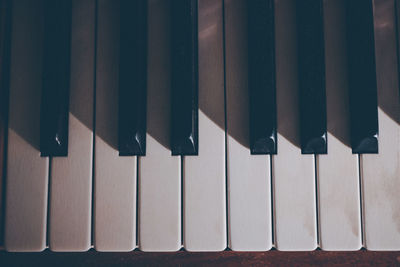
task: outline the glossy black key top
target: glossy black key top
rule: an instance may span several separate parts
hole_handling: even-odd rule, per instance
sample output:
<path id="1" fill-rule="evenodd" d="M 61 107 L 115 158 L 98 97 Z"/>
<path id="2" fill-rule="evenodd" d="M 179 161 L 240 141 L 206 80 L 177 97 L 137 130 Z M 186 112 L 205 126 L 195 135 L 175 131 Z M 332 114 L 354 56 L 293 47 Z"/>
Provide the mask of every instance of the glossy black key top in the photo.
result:
<path id="1" fill-rule="evenodd" d="M 248 15 L 248 76 L 249 96 L 250 148 L 251 154 L 276 154 L 277 148 L 276 119 L 276 90 L 275 67 L 275 42 L 274 19 L 274 0 L 254 0 L 247 1 Z"/>
<path id="2" fill-rule="evenodd" d="M 349 89 L 351 129 L 351 141 L 353 153 L 378 153 L 378 126 L 377 103 L 377 88 L 375 56 L 374 31 L 373 8 L 373 0 L 352 0 L 346 1 L 347 47 L 348 69 Z"/>
<path id="3" fill-rule="evenodd" d="M 40 125 L 40 148 L 42 156 L 67 156 L 68 152 L 68 124 L 69 102 L 70 70 L 70 53 L 71 31 L 71 0 L 45 0 L 44 9 L 44 47 L 43 70 L 43 80 Z"/>
<path id="4" fill-rule="evenodd" d="M 323 154 L 327 153 L 327 134 L 326 111 L 325 72 L 324 35 L 323 6 L 323 0 L 302 0 L 296 2 L 297 28 L 298 50 L 298 68 L 300 111 L 301 149 L 303 154 Z"/>
<path id="5" fill-rule="evenodd" d="M 172 114 L 171 122 L 172 124 L 172 138 L 171 143 L 172 155 L 198 155 L 198 47 L 197 0 L 173 0 L 171 3 L 171 39 L 171 50 L 172 54 L 171 58 Z"/>
<path id="6" fill-rule="evenodd" d="M 146 103 L 147 67 L 147 0 L 120 0 L 120 48 L 119 85 L 119 156 L 145 155 L 146 145 Z"/>

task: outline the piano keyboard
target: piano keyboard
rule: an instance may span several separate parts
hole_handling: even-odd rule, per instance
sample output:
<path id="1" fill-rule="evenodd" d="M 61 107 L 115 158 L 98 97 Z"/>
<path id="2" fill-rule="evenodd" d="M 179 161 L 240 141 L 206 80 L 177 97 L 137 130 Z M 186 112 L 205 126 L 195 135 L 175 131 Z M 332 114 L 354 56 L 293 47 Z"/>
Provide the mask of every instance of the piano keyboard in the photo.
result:
<path id="1" fill-rule="evenodd" d="M 0 216 L 3 248 L 8 251 L 86 251 L 92 248 L 98 251 L 177 251 L 183 248 L 188 251 L 265 251 L 275 248 L 282 251 L 335 250 L 400 250 L 400 149 L 399 28 L 400 2 L 396 0 L 135 0 L 38 0 L 0 0 L 0 90 L 1 98 L 0 149 L 4 160 L 1 164 Z"/>

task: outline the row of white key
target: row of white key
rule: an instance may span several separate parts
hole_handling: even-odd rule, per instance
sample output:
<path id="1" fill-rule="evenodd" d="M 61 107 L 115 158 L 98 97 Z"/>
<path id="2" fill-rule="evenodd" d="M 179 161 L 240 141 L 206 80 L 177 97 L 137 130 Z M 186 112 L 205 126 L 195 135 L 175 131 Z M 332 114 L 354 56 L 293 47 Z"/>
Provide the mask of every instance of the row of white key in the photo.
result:
<path id="1" fill-rule="evenodd" d="M 129 251 L 138 246 L 142 251 L 175 251 L 183 247 L 191 251 L 220 251 L 228 247 L 240 251 L 265 251 L 274 246 L 280 250 L 314 250 L 318 245 L 325 250 L 357 250 L 363 246 L 375 250 L 400 248 L 400 203 L 396 197 L 400 184 L 400 138 L 398 89 L 397 62 L 387 58 L 396 54 L 394 17 L 383 16 L 381 9 L 394 7 L 392 1 L 380 1 L 375 7 L 377 43 L 377 69 L 384 68 L 386 73 L 378 71 L 380 140 L 379 155 L 361 155 L 361 185 L 358 158 L 346 144 L 347 104 L 344 100 L 347 91 L 343 1 L 328 0 L 324 1 L 326 52 L 327 108 L 329 137 L 327 155 L 302 155 L 298 145 L 297 82 L 294 0 L 275 1 L 278 134 L 278 154 L 251 156 L 248 147 L 246 9 L 246 0 L 199 0 L 199 156 L 178 157 L 171 155 L 169 147 L 170 43 L 169 3 L 162 0 L 148 0 L 148 52 L 147 153 L 145 157 L 119 157 L 117 146 L 117 121 L 119 41 L 119 7 L 111 0 L 73 1 L 69 156 L 65 158 L 41 158 L 38 147 L 40 110 L 42 22 L 36 19 L 42 13 L 42 6 L 25 0 L 14 1 L 12 42 L 5 228 L 5 248 L 10 251 L 41 251 L 47 246 L 54 251 L 86 251 L 93 244 L 98 251 Z"/>

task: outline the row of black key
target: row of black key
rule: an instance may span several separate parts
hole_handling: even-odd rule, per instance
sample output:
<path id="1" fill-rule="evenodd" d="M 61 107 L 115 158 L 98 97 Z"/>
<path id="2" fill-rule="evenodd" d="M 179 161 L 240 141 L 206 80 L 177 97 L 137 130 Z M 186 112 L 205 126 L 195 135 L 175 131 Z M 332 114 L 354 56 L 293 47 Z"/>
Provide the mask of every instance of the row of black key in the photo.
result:
<path id="1" fill-rule="evenodd" d="M 121 156 L 146 155 L 146 122 L 147 40 L 147 0 L 120 0 L 120 54 L 119 77 L 119 152 Z M 277 146 L 274 10 L 274 0 L 248 0 L 248 45 L 250 148 L 251 154 L 277 154 Z M 171 51 L 172 119 L 171 149 L 173 155 L 198 155 L 198 47 L 197 10 L 198 0 L 173 0 L 171 4 L 171 32 L 172 36 Z M 372 0 L 347 0 L 347 55 L 349 71 L 349 97 L 351 113 L 351 133 L 353 153 L 378 153 L 377 89 L 375 67 L 374 34 Z M 44 69 L 41 116 L 41 155 L 46 156 L 66 156 L 68 152 L 68 119 L 71 19 L 71 0 L 46 0 L 45 16 Z M 302 154 L 327 154 L 327 142 L 325 78 L 324 29 L 323 0 L 304 0 L 296 2 L 298 62 L 301 142 Z"/>

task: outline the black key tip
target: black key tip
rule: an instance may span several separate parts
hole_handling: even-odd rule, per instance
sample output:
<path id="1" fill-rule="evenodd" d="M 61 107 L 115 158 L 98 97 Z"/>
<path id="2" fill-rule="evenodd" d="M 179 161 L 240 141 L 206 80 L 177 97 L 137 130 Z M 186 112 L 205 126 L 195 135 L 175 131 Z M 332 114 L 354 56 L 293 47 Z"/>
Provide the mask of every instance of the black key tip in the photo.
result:
<path id="1" fill-rule="evenodd" d="M 273 136 L 271 136 L 267 138 L 261 138 L 257 140 L 255 140 L 251 147 L 250 151 L 252 155 L 271 154 L 276 154 L 277 152 L 276 140 L 275 139 Z"/>
<path id="2" fill-rule="evenodd" d="M 352 148 L 352 153 L 355 154 L 377 154 L 378 152 L 378 136 L 376 133 L 376 135 L 363 138 L 354 142 Z"/>
<path id="3" fill-rule="evenodd" d="M 321 136 L 308 139 L 302 146 L 302 154 L 327 154 L 327 141 L 326 134 L 325 134 Z"/>
<path id="4" fill-rule="evenodd" d="M 138 133 L 137 133 L 124 140 L 120 140 L 119 145 L 119 156 L 144 156 L 145 154 L 145 145 L 144 138 L 146 137 Z"/>
<path id="5" fill-rule="evenodd" d="M 67 140 L 63 140 L 59 135 L 55 135 L 53 138 L 49 139 L 45 140 L 47 141 L 42 140 L 40 147 L 41 155 L 41 157 L 46 157 L 50 156 L 55 157 L 64 157 L 68 156 L 68 145 Z"/>
<path id="6" fill-rule="evenodd" d="M 190 155 L 198 155 L 198 151 L 197 142 L 193 136 L 194 135 L 190 135 L 185 138 L 180 138 L 179 140 L 175 140 L 175 142 L 173 142 L 172 149 L 172 155 L 183 155 L 181 156 Z"/>

